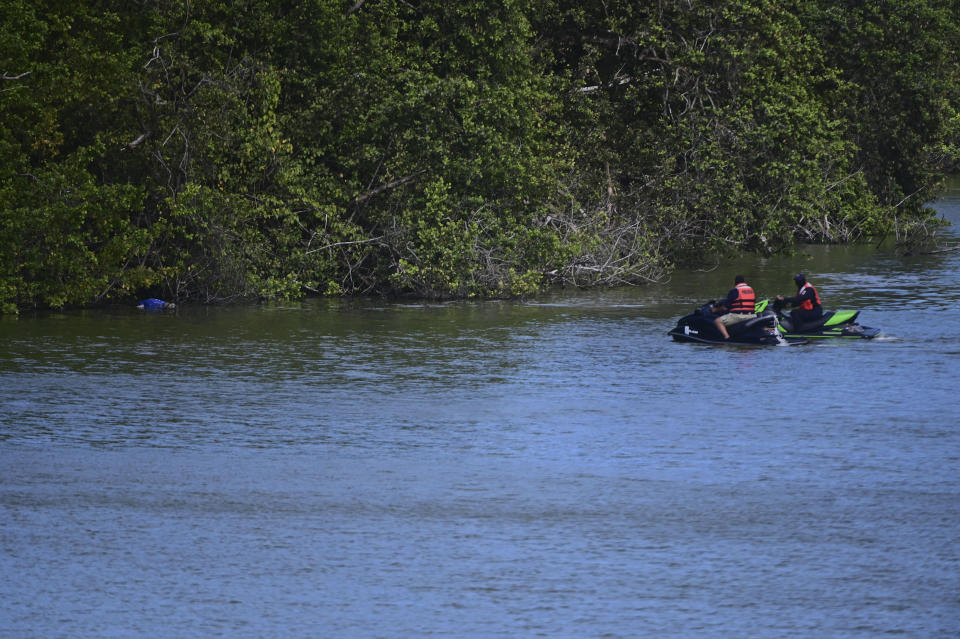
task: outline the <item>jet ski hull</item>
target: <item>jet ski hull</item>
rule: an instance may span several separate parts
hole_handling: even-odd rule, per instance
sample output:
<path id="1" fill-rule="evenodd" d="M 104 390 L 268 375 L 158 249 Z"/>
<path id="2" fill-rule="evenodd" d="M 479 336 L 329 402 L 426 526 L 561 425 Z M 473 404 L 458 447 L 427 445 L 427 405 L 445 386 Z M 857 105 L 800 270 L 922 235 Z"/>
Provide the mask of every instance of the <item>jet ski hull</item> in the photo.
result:
<path id="1" fill-rule="evenodd" d="M 880 334 L 880 329 L 860 325 L 857 321 L 859 311 L 846 310 L 834 311 L 825 311 L 820 319 L 813 322 L 808 322 L 796 327 L 792 317 L 783 313 L 780 305 L 775 301 L 773 305 L 778 321 L 778 330 L 787 337 L 796 337 L 812 339 L 834 338 L 855 339 L 872 339 Z"/>

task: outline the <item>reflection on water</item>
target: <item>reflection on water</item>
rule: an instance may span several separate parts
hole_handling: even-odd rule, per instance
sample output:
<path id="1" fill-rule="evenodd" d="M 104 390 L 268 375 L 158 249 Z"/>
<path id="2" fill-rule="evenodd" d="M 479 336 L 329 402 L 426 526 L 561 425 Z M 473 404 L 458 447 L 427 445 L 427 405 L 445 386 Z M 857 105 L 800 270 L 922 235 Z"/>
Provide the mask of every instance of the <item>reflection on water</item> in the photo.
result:
<path id="1" fill-rule="evenodd" d="M 869 247 L 812 247 L 796 255 L 746 259 L 709 270 L 678 273 L 667 284 L 638 289 L 562 294 L 522 302 L 390 304 L 375 300 L 324 301 L 225 309 L 185 308 L 169 314 L 146 314 L 125 308 L 0 319 L 0 571 L 17 578 L 0 581 L 0 636 L 212 636 L 477 637 L 794 636 L 952 636 L 960 613 L 960 522 L 958 409 L 960 256 L 955 252 L 904 257 Z M 776 349 L 714 348 L 671 342 L 665 333 L 691 306 L 724 294 L 740 271 L 764 297 L 789 291 L 798 270 L 808 272 L 831 308 L 860 308 L 862 323 L 883 329 L 885 338 Z M 960 222 L 960 196 L 937 204 L 944 215 Z"/>

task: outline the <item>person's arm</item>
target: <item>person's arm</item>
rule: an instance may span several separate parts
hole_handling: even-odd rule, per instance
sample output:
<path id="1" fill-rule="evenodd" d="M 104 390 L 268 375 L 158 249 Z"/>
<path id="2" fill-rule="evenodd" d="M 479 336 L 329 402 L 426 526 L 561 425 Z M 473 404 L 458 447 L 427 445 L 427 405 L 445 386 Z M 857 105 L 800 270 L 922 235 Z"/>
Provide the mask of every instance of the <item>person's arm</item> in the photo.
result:
<path id="1" fill-rule="evenodd" d="M 711 306 L 711 310 L 715 315 L 719 315 L 726 314 L 729 310 L 730 304 L 726 298 L 716 302 Z"/>
<path id="2" fill-rule="evenodd" d="M 726 298 L 719 303 L 724 306 L 727 311 L 732 308 L 739 297 L 739 290 L 735 288 L 730 290 Z"/>
<path id="3" fill-rule="evenodd" d="M 782 298 L 784 302 L 792 306 L 798 306 L 802 304 L 804 300 L 808 299 L 813 297 L 813 293 L 812 289 L 808 288 L 801 293 L 795 296 Z"/>

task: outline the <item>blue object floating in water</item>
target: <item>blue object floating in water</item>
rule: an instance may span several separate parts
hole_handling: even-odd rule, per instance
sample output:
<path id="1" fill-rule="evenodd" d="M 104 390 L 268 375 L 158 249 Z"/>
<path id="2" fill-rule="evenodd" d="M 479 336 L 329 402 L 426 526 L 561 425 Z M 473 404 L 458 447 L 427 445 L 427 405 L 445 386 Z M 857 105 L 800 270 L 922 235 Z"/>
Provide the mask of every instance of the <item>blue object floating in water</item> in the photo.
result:
<path id="1" fill-rule="evenodd" d="M 136 307 L 140 309 L 153 311 L 162 310 L 175 307 L 174 303 L 169 303 L 159 299 L 153 298 L 149 298 L 139 302 Z"/>

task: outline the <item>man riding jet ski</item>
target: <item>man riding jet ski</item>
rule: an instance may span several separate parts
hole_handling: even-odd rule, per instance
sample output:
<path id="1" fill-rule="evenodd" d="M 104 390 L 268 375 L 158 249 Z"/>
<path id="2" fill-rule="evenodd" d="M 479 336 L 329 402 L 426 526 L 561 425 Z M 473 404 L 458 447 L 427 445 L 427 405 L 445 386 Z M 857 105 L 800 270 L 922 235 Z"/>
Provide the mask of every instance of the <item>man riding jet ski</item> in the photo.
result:
<path id="1" fill-rule="evenodd" d="M 773 304 L 779 323 L 780 330 L 788 337 L 839 337 L 872 338 L 880 333 L 879 329 L 861 326 L 855 322 L 860 311 L 823 311 L 821 300 L 815 287 L 806 280 L 805 274 L 800 273 L 793 278 L 798 288 L 797 295 L 791 297 L 777 296 Z M 784 305 L 790 305 L 795 307 L 788 316 L 782 313 Z"/>
<path id="2" fill-rule="evenodd" d="M 805 274 L 799 273 L 793 277 L 798 289 L 796 296 L 786 298 L 781 295 L 776 296 L 777 301 L 787 305 L 791 305 L 796 307 L 791 313 L 794 327 L 819 321 L 823 314 L 822 305 L 819 295 L 815 287 L 806 280 Z"/>
<path id="3" fill-rule="evenodd" d="M 745 282 L 744 276 L 736 275 L 734 279 L 734 288 L 730 290 L 726 298 L 716 303 L 716 309 L 713 313 L 719 313 L 715 320 L 715 325 L 726 340 L 730 338 L 728 327 L 756 317 L 755 304 L 756 298 L 754 290 Z"/>

